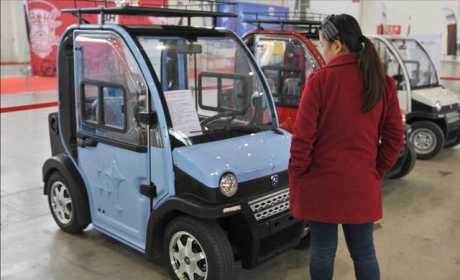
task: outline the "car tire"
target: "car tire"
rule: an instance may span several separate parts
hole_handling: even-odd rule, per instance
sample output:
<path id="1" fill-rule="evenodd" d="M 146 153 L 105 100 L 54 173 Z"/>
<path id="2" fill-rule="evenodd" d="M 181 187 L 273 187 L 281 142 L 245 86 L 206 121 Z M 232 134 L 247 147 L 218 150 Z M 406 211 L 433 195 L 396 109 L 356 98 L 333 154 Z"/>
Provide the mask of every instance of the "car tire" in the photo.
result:
<path id="1" fill-rule="evenodd" d="M 415 150 L 412 145 L 413 144 L 409 144 L 407 148 L 408 148 L 407 154 L 405 159 L 399 172 L 391 176 L 390 179 L 399 179 L 409 174 L 413 169 L 415 165 L 415 163 L 417 159 L 417 155 Z"/>
<path id="2" fill-rule="evenodd" d="M 73 234 L 82 233 L 90 223 L 82 221 L 90 221 L 89 217 L 83 220 L 81 214 L 85 213 L 89 213 L 89 207 L 85 192 L 81 188 L 81 186 L 75 186 L 69 183 L 69 182 L 61 173 L 56 171 L 51 174 L 46 182 L 46 187 L 48 191 L 48 204 L 53 217 L 58 226 L 65 232 Z"/>
<path id="3" fill-rule="evenodd" d="M 199 280 L 231 280 L 235 279 L 233 266 L 234 260 L 233 251 L 226 234 L 216 223 L 202 221 L 189 217 L 178 217 L 168 224 L 164 237 L 164 260 L 168 267 L 169 272 L 172 278 L 177 280 L 182 279 Z M 194 275 L 191 279 L 189 275 Z M 178 275 L 182 275 L 181 279 Z M 194 277 L 198 275 L 202 277 Z"/>
<path id="4" fill-rule="evenodd" d="M 436 124 L 430 121 L 417 121 L 411 124 L 412 130 L 409 136 L 409 140 L 414 148 L 417 154 L 417 158 L 423 160 L 427 160 L 432 158 L 439 153 L 444 146 L 445 142 L 445 138 L 443 130 Z"/>

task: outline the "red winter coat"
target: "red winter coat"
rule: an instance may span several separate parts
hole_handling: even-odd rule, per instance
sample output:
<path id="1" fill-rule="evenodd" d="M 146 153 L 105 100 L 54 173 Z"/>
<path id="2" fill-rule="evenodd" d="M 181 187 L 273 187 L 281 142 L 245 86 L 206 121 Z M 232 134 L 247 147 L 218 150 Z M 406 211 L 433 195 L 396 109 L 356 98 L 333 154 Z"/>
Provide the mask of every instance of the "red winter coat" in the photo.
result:
<path id="1" fill-rule="evenodd" d="M 372 111 L 364 114 L 361 109 L 362 105 L 363 81 L 357 65 L 358 61 L 358 54 L 345 54 L 334 59 L 327 65 L 310 76 L 306 87 L 302 95 L 294 127 L 289 168 L 290 205 L 293 216 L 297 219 L 327 223 L 344 223 L 355 224 L 373 222 L 382 218 L 381 186 L 383 177 L 396 162 L 403 147 L 403 124 L 394 81 L 387 76 L 385 83 L 386 90 L 384 99 L 375 105 Z M 378 144 L 379 135 L 381 135 L 382 143 Z"/>

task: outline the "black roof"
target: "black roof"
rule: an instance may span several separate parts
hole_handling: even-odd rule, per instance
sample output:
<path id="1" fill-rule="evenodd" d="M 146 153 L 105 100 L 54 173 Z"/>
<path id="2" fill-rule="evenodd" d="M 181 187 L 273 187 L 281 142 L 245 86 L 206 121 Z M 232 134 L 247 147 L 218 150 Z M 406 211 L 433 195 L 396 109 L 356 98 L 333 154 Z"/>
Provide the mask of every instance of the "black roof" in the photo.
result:
<path id="1" fill-rule="evenodd" d="M 311 20 L 291 19 L 247 19 L 242 21 L 254 24 L 270 24 L 289 25 L 293 25 L 314 26 L 318 26 L 322 23 L 319 21 Z"/>
<path id="2" fill-rule="evenodd" d="M 155 34 L 162 34 L 162 35 L 166 34 L 182 36 L 195 36 L 218 35 L 223 36 L 231 32 L 225 29 L 220 29 L 201 27 L 191 26 L 193 27 L 178 25 L 151 25 L 153 26 L 145 25 L 122 25 L 129 33 L 137 35 L 142 35 L 151 32 L 155 32 Z"/>
<path id="3" fill-rule="evenodd" d="M 269 24 L 280 25 L 281 29 L 283 29 L 288 26 L 290 26 L 295 30 L 299 32 L 304 32 L 310 38 L 314 37 L 318 37 L 319 30 L 321 25 L 321 21 L 325 18 L 326 14 L 307 12 L 290 11 L 266 12 L 246 12 L 246 11 L 242 13 L 251 17 L 242 20 L 245 22 L 256 25 L 258 29 L 263 29 L 263 24 Z"/>

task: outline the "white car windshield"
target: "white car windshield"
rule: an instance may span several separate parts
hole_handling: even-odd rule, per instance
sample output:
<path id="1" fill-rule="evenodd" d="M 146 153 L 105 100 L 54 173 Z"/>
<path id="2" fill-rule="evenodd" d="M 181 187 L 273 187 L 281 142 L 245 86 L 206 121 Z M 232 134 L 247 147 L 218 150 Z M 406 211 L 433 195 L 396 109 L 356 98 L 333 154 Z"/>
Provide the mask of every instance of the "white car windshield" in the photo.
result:
<path id="1" fill-rule="evenodd" d="M 392 44 L 399 54 L 408 71 L 411 87 L 415 89 L 419 88 L 436 86 L 439 84 L 435 66 L 427 53 L 423 48 L 419 42 L 413 39 L 395 38 L 388 40 Z"/>

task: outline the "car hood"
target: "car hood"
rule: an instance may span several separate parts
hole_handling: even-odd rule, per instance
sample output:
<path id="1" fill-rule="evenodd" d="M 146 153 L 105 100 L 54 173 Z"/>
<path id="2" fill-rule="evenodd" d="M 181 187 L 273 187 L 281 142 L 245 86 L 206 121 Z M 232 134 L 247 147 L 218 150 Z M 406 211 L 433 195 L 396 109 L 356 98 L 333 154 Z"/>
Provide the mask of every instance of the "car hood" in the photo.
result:
<path id="1" fill-rule="evenodd" d="M 172 153 L 175 166 L 208 187 L 217 188 L 220 178 L 224 173 L 231 172 L 235 174 L 239 182 L 243 182 L 269 175 L 270 174 L 287 170 L 290 153 L 291 136 L 286 131 L 282 135 L 271 131 L 266 131 L 248 135 L 200 144 L 175 148 Z"/>
<path id="2" fill-rule="evenodd" d="M 441 104 L 441 106 L 446 106 L 454 104 L 459 102 L 459 97 L 455 94 L 447 89 L 440 87 L 435 87 L 433 88 L 416 89 L 412 91 L 412 96 L 415 100 L 432 107 L 435 107 L 438 100 Z"/>

